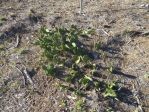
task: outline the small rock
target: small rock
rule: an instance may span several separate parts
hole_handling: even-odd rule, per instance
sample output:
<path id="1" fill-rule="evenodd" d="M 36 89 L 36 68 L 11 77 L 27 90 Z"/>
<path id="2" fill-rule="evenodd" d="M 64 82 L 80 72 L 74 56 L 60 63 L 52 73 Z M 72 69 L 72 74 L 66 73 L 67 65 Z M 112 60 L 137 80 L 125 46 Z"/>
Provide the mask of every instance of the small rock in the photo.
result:
<path id="1" fill-rule="evenodd" d="M 145 4 L 142 4 L 139 6 L 144 7 L 145 7 Z"/>

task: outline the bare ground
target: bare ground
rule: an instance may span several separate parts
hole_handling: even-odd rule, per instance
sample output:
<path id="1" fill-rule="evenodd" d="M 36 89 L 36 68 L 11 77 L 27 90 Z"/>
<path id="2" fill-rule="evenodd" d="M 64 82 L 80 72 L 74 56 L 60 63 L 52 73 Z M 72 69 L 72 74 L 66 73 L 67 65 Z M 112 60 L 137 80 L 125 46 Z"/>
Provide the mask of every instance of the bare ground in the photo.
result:
<path id="1" fill-rule="evenodd" d="M 58 85 L 62 81 L 45 76 L 40 66 L 40 62 L 41 52 L 39 48 L 32 43 L 38 38 L 37 31 L 43 24 L 50 29 L 55 26 L 63 26 L 68 27 L 73 24 L 83 28 L 88 28 L 90 27 L 96 29 L 97 35 L 90 40 L 89 45 L 97 41 L 101 41 L 103 44 L 102 50 L 107 56 L 106 60 L 99 60 L 95 63 L 101 63 L 103 68 L 112 65 L 121 69 L 121 71 L 113 74 L 110 78 L 115 80 L 117 79 L 124 83 L 122 85 L 128 89 L 123 91 L 119 99 L 120 100 L 111 100 L 105 99 L 95 91 L 88 92 L 87 106 L 90 107 L 85 111 L 93 112 L 93 110 L 99 112 L 106 112 L 108 108 L 113 108 L 115 112 L 149 112 L 149 82 L 148 78 L 149 72 L 149 11 L 148 0 L 96 0 L 88 0 L 84 1 L 84 15 L 79 14 L 79 1 L 73 0 L 21 0 L 0 0 L 0 112 L 70 112 L 75 106 L 75 94 L 73 99 L 72 94 L 65 91 L 61 91 Z M 25 79 L 23 72 L 26 68 L 31 76 L 33 83 Z M 108 72 L 102 69 L 101 72 L 102 76 Z"/>

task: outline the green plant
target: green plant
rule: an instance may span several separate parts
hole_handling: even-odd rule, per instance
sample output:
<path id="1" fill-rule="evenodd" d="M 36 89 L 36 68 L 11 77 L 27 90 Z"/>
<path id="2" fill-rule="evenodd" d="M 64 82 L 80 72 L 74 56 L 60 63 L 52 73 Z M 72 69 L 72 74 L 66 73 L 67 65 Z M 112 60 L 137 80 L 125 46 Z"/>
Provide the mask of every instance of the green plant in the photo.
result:
<path id="1" fill-rule="evenodd" d="M 95 49 L 98 50 L 101 48 L 101 43 L 99 42 L 97 43 L 95 43 Z"/>
<path id="2" fill-rule="evenodd" d="M 44 50 L 44 56 L 45 56 L 51 61 L 55 63 L 60 63 L 64 62 L 67 58 L 66 54 L 67 55 L 71 55 L 70 54 L 74 55 L 81 56 L 83 53 L 82 49 L 79 48 L 78 41 L 80 40 L 78 40 L 81 35 L 84 35 L 83 30 L 79 29 L 72 25 L 70 29 L 62 28 L 56 28 L 53 30 L 49 30 L 44 27 L 42 28 L 41 29 L 39 35 L 40 33 L 40 37 L 36 43 L 38 45 Z"/>
<path id="3" fill-rule="evenodd" d="M 43 27 L 39 32 L 39 38 L 36 42 L 36 44 L 40 46 L 43 50 L 43 56 L 45 56 L 46 57 L 48 62 L 54 65 L 55 69 L 57 66 L 58 65 L 65 65 L 66 60 L 68 60 L 68 58 L 73 61 L 71 62 L 77 64 L 81 63 L 90 61 L 89 60 L 89 58 L 85 53 L 80 47 L 79 40 L 80 37 L 86 35 L 87 38 L 87 35 L 93 33 L 93 30 L 89 29 L 90 30 L 84 30 L 80 29 L 73 25 L 69 28 L 71 29 L 61 28 L 54 28 L 54 30 L 48 30 L 47 28 Z M 49 73 L 53 72 L 53 69 L 51 72 L 51 68 L 49 65 L 45 65 L 48 67 L 44 67 L 44 69 L 46 72 L 46 74 Z M 69 77 L 70 79 L 70 76 Z"/>
<path id="4" fill-rule="evenodd" d="M 55 28 L 51 30 L 46 29 L 48 28 L 43 27 L 39 32 L 39 38 L 36 43 L 36 45 L 39 45 L 42 49 L 43 53 L 43 57 L 46 57 L 43 62 L 43 71 L 44 69 L 46 75 L 49 76 L 57 77 L 59 75 L 60 79 L 61 77 L 65 82 L 59 85 L 60 89 L 63 90 L 69 91 L 79 96 L 84 96 L 88 90 L 95 89 L 102 92 L 104 97 L 117 97 L 116 90 L 114 89 L 116 85 L 117 84 L 113 82 L 111 83 L 107 83 L 103 81 L 100 81 L 100 79 L 95 79 L 96 76 L 98 76 L 98 64 L 90 58 L 89 54 L 88 49 L 83 49 L 85 48 L 80 46 L 84 45 L 78 40 L 82 40 L 79 38 L 87 38 L 94 32 L 91 29 L 85 30 L 78 28 L 73 25 L 69 28 Z M 85 104 L 85 100 L 80 100 L 76 101 L 76 105 L 75 107 L 77 111 L 82 112 L 84 111 Z M 93 50 L 100 50 L 100 46 L 101 46 L 100 42 L 95 44 L 95 49 Z M 113 70 L 114 70 L 113 66 L 112 66 L 107 69 L 112 75 Z M 106 60 L 106 56 L 103 51 L 103 55 L 101 52 L 102 57 Z M 59 68 L 62 72 L 59 73 Z"/>
<path id="5" fill-rule="evenodd" d="M 109 82 L 106 86 L 106 88 L 103 94 L 105 98 L 106 97 L 115 97 L 113 98 L 117 97 L 117 96 L 116 92 L 114 88 L 116 85 L 116 83 L 112 82 L 110 84 Z"/>
<path id="6" fill-rule="evenodd" d="M 75 78 L 79 77 L 80 73 L 79 75 L 78 71 L 75 70 L 71 68 L 69 70 L 68 76 L 64 79 L 68 82 L 70 82 L 74 81 Z"/>
<path id="7" fill-rule="evenodd" d="M 84 89 L 88 86 L 92 79 L 88 76 L 84 74 L 86 74 L 85 71 L 82 71 L 82 65 L 86 65 L 86 64 L 90 63 L 91 60 L 83 48 L 81 48 L 81 43 L 79 40 L 79 38 L 88 38 L 88 36 L 94 33 L 94 30 L 90 29 L 85 30 L 75 27 L 77 26 L 72 25 L 71 27 L 67 29 L 65 28 L 55 28 L 52 30 L 48 30 L 47 28 L 43 27 L 39 32 L 39 38 L 36 42 L 36 45 L 39 45 L 43 50 L 43 56 L 47 58 L 46 59 L 43 64 L 44 64 L 43 69 L 44 70 L 46 75 L 49 76 L 58 76 L 56 75 L 58 68 L 57 70 L 58 67 L 63 69 L 64 72 L 65 70 L 65 78 L 64 76 L 65 81 L 76 86 L 73 87 L 75 88 L 72 88 L 68 86 L 64 86 L 62 87 L 66 89 L 72 91 L 76 94 L 79 95 L 83 95 L 82 88 L 83 87 Z M 71 62 L 69 68 L 66 63 L 66 62 Z M 75 85 L 79 84 L 78 86 Z"/>
<path id="8" fill-rule="evenodd" d="M 85 99 L 82 98 L 82 99 L 76 101 L 75 106 L 75 112 L 84 112 L 85 110 Z"/>
<path id="9" fill-rule="evenodd" d="M 82 86 L 83 85 L 84 88 L 86 88 L 90 85 L 88 84 L 93 81 L 92 78 L 86 75 L 84 77 L 79 80 L 79 82 Z"/>
<path id="10" fill-rule="evenodd" d="M 46 75 L 48 76 L 52 75 L 50 76 L 54 76 L 56 72 L 55 73 L 56 69 L 53 64 L 48 64 L 50 65 L 44 66 L 43 67 L 44 70 Z"/>

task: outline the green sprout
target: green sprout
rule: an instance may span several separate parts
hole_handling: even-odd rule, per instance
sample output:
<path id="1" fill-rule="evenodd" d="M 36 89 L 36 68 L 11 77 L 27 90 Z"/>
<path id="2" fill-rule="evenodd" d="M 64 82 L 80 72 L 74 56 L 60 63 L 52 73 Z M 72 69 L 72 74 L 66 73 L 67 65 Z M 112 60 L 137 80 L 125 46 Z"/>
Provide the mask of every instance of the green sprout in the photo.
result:
<path id="1" fill-rule="evenodd" d="M 49 76 L 55 76 L 56 70 L 56 69 L 53 64 L 48 64 L 50 65 L 44 66 L 43 67 L 44 70 L 46 75 Z"/>
<path id="2" fill-rule="evenodd" d="M 103 95 L 105 96 L 103 97 L 115 97 L 113 98 L 117 97 L 116 90 L 115 92 L 114 88 L 116 85 L 116 84 L 112 82 L 112 83 L 107 84 L 106 89 L 107 90 L 105 90 Z"/>

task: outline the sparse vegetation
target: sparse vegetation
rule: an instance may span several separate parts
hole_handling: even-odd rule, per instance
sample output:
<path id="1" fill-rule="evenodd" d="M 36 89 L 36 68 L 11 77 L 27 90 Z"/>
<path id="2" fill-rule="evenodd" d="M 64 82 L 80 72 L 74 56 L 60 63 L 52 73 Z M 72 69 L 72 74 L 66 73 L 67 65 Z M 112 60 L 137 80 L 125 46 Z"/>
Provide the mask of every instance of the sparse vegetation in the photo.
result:
<path id="1" fill-rule="evenodd" d="M 86 112 L 85 105 L 85 100 L 84 99 L 80 99 L 76 101 L 74 112 Z"/>
<path id="2" fill-rule="evenodd" d="M 60 78 L 64 77 L 64 84 L 61 84 L 60 87 L 76 94 L 76 95 L 83 96 L 87 93 L 85 92 L 92 89 L 100 90 L 100 87 L 98 83 L 102 83 L 101 82 L 93 79 L 93 76 L 96 72 L 96 67 L 97 65 L 92 62 L 93 59 L 89 57 L 89 55 L 88 51 L 79 40 L 80 38 L 84 38 L 81 36 L 89 37 L 89 35 L 94 31 L 92 30 L 87 30 L 80 29 L 73 25 L 69 28 L 71 29 L 61 28 L 55 28 L 51 30 L 49 30 L 45 27 L 40 30 L 39 34 L 40 36 L 36 43 L 38 45 L 43 49 L 43 54 L 46 58 L 45 63 L 43 63 L 43 69 L 45 72 L 46 76 L 51 76 L 55 78 L 59 77 Z M 104 82 L 102 86 L 104 86 L 103 96 L 106 97 L 112 97 L 116 98 L 117 96 L 116 90 L 114 90 L 115 86 L 116 83 L 110 83 Z M 82 100 L 79 100 L 76 105 L 77 109 L 81 111 L 82 107 Z M 111 73 L 113 72 L 113 68 L 112 66 L 107 70 Z M 96 43 L 96 49 L 99 50 L 100 48 L 99 42 L 97 45 Z M 68 83 L 67 85 L 63 85 L 67 82 Z M 61 71 L 61 72 L 58 71 L 62 70 Z M 88 72 L 85 71 L 90 71 Z"/>
<path id="3" fill-rule="evenodd" d="M 93 30 L 84 30 L 80 29 L 75 26 L 72 25 L 70 29 L 62 28 L 56 28 L 53 30 L 49 30 L 45 28 L 42 28 L 40 32 L 40 37 L 38 41 L 35 43 L 38 45 L 43 49 L 43 55 L 47 58 L 46 61 L 47 65 L 46 66 L 44 62 L 44 67 L 43 67 L 46 73 L 46 75 L 56 76 L 57 75 L 62 75 L 57 73 L 59 69 L 62 69 L 66 71 L 65 81 L 75 84 L 75 83 L 79 83 L 81 86 L 79 87 L 86 86 L 87 86 L 89 82 L 93 81 L 92 80 L 91 76 L 87 76 L 91 74 L 86 74 L 82 67 L 89 63 L 89 62 L 91 59 L 88 55 L 88 54 L 85 50 L 85 49 L 79 40 L 79 38 L 82 36 L 86 36 L 87 38 L 89 34 L 93 33 Z"/>
<path id="4" fill-rule="evenodd" d="M 104 97 L 112 97 L 116 98 L 117 96 L 116 90 L 114 90 L 114 88 L 116 85 L 116 84 L 112 82 L 112 83 L 107 84 L 106 89 L 104 92 Z"/>

